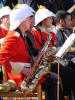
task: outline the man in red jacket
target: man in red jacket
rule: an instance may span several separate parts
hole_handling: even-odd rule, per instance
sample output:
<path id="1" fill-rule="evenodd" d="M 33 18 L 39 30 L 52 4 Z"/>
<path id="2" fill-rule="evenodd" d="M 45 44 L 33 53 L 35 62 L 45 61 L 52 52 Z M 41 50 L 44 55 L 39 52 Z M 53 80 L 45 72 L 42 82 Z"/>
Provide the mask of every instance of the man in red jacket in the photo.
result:
<path id="1" fill-rule="evenodd" d="M 25 34 L 26 35 L 32 28 L 34 23 L 34 10 L 30 7 L 27 5 L 21 5 L 19 6 L 12 11 L 10 15 L 10 31 L 8 35 L 7 35 L 0 51 L 0 62 L 3 66 L 4 65 L 5 68 L 7 72 L 7 75 L 8 79 L 12 79 L 13 80 L 17 83 L 18 87 L 20 87 L 20 83 L 24 80 L 25 75 L 28 75 L 30 77 L 32 76 L 32 72 L 30 68 L 31 64 L 30 60 L 30 56 L 28 55 L 27 44 L 24 40 L 23 38 Z M 17 33 L 17 28 L 19 28 L 19 29 L 22 33 L 22 37 L 18 31 Z M 24 68 L 25 70 L 26 72 L 24 72 Z M 28 70 L 29 72 L 28 74 L 27 72 Z"/>
<path id="2" fill-rule="evenodd" d="M 50 34 L 51 36 L 52 34 L 52 38 L 50 44 L 51 46 L 55 46 L 54 45 L 56 38 L 54 31 L 53 33 L 55 26 L 52 25 L 53 19 L 53 17 L 56 15 L 54 13 L 45 8 L 42 8 L 38 10 L 35 15 L 35 26 L 32 30 L 32 32 L 35 37 L 36 43 L 35 41 L 36 45 L 35 43 L 36 47 L 36 48 L 40 48 L 44 46 L 45 43 L 48 39 Z"/>

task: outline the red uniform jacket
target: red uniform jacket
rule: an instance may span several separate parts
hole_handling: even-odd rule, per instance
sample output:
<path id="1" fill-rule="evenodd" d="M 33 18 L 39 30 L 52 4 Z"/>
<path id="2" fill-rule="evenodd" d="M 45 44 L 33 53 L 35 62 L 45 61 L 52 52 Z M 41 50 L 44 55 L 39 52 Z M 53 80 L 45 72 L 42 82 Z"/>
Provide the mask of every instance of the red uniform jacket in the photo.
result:
<path id="1" fill-rule="evenodd" d="M 3 44 L 2 43 L 2 47 L 0 51 L 0 64 L 1 64 L 5 67 L 7 71 L 8 79 L 10 79 L 14 80 L 17 84 L 18 85 L 22 82 L 24 78 L 24 74 L 22 73 L 21 73 L 18 75 L 11 73 L 12 68 L 9 62 L 12 61 L 12 62 L 16 62 L 29 63 L 30 61 L 30 57 L 28 51 L 26 47 L 27 47 L 24 41 L 18 32 L 14 31 L 10 32 L 9 31 L 9 35 L 8 33 Z"/>
<path id="2" fill-rule="evenodd" d="M 35 41 L 35 45 L 37 49 L 42 49 L 42 48 L 39 43 L 40 42 L 42 45 L 42 39 L 40 33 L 40 31 L 39 31 L 34 28 L 33 27 L 32 33 L 34 37 Z M 54 33 L 52 32 L 49 33 L 52 34 L 52 38 L 53 44 L 51 41 L 50 44 L 52 47 L 54 42 L 55 44 L 56 37 Z M 45 42 L 46 42 L 49 36 L 47 33 L 41 32 L 41 33 L 43 37 Z M 37 41 L 38 39 L 39 41 L 39 42 Z"/>

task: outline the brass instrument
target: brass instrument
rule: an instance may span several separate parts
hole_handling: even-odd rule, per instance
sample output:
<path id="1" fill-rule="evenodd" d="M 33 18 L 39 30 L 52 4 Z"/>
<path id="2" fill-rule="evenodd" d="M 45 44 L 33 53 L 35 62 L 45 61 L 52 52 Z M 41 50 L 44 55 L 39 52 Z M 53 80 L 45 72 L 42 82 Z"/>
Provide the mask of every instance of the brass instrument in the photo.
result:
<path id="1" fill-rule="evenodd" d="M 50 73 L 50 71 L 48 67 L 43 66 L 40 68 L 39 69 L 39 64 L 41 60 L 41 59 L 45 53 L 52 38 L 52 36 L 53 35 L 49 34 L 49 38 L 45 44 L 43 48 L 38 56 L 36 61 L 35 62 L 32 66 L 33 67 L 31 67 L 34 74 L 32 79 L 29 79 L 27 76 L 25 79 L 22 83 L 21 86 L 22 91 L 27 90 L 33 90 L 38 83 L 38 80 L 40 80 L 40 78 L 44 75 L 48 73 Z"/>
<path id="2" fill-rule="evenodd" d="M 48 51 L 46 55 L 47 56 L 46 61 L 46 63 L 53 65 L 54 63 L 54 65 L 58 63 L 58 61 L 56 57 L 55 58 L 55 54 L 59 51 L 60 47 L 56 48 L 57 47 L 52 47 L 50 51 L 49 49 L 49 53 Z M 68 63 L 69 61 L 63 58 L 60 58 L 60 65 L 61 65 L 65 67 L 67 64 L 68 66 Z"/>
<path id="3" fill-rule="evenodd" d="M 49 62 L 52 66 L 52 64 L 57 64 L 58 62 L 54 55 L 58 52 L 61 47 L 55 48 L 57 47 L 51 47 L 51 49 L 47 52 L 46 56 L 47 54 L 47 58 L 46 59 L 48 64 Z M 60 65 L 64 66 L 64 67 L 68 65 L 69 61 L 69 60 L 62 58 L 60 58 Z M 75 51 L 75 47 L 70 47 L 68 51 L 66 52 L 69 53 L 74 53 Z"/>
<path id="4" fill-rule="evenodd" d="M 15 91 L 17 90 L 17 86 L 15 82 L 12 80 L 8 80 L 8 81 L 2 84 L 0 84 L 0 92 L 4 92 Z"/>
<path id="5" fill-rule="evenodd" d="M 54 48 L 50 50 L 52 51 L 47 52 L 47 59 L 46 57 L 47 62 L 51 64 L 52 65 L 53 64 L 57 64 L 58 62 L 54 55 L 58 52 L 61 47 L 57 47 L 59 48 Z M 68 65 L 69 61 L 69 60 L 62 58 L 60 58 L 60 65 L 62 65 L 64 67 Z M 68 51 L 66 52 L 69 53 L 74 53 L 75 51 L 75 47 L 70 47 Z"/>

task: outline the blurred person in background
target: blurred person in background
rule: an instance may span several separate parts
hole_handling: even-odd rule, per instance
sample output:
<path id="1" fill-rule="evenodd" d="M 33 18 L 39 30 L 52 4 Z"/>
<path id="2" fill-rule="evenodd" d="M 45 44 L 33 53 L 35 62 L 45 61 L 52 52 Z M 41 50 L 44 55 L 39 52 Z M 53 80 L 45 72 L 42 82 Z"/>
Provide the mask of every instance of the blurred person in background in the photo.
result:
<path id="1" fill-rule="evenodd" d="M 67 37 L 72 33 L 68 30 L 72 28 L 72 18 L 70 13 L 66 11 L 62 10 L 59 10 L 56 14 L 56 19 L 55 17 L 56 21 L 56 33 L 55 31 L 56 37 L 56 41 L 55 45 L 56 47 L 61 46 L 62 46 L 62 45 L 65 41 L 67 38 Z"/>
<path id="2" fill-rule="evenodd" d="M 75 24 L 72 23 L 72 17 L 71 13 L 70 13 L 66 11 L 61 10 L 57 12 L 56 15 L 56 30 L 55 35 L 56 33 L 56 39 L 55 46 L 58 47 L 62 47 L 62 46 L 64 43 L 72 33 L 73 32 L 69 30 L 72 30 L 73 26 L 71 26 Z M 74 43 L 71 47 L 71 48 L 70 52 L 66 53 L 63 58 L 67 60 L 66 62 L 68 62 L 68 65 L 67 66 L 74 70 L 75 70 L 75 66 L 74 68 L 75 64 L 75 59 L 74 61 L 75 57 L 74 59 L 75 55 L 75 52 L 73 52 L 73 48 L 75 51 L 75 45 Z M 70 100 L 72 100 L 71 96 L 72 94 L 71 95 L 72 90 L 70 93 Z"/>
<path id="3" fill-rule="evenodd" d="M 0 10 L 0 47 L 1 49 L 1 45 L 4 41 L 5 37 L 8 33 L 9 28 L 10 24 L 9 21 L 9 17 L 11 10 L 10 8 L 6 6 L 7 7 L 2 7 Z M 0 83 L 2 83 L 3 79 L 2 65 L 0 63 Z M 1 97 L 0 100 L 3 100 Z"/>
<path id="4" fill-rule="evenodd" d="M 10 8 L 6 6 L 7 7 L 2 7 L 0 10 L 0 39 L 5 37 L 7 35 L 9 28 L 10 24 L 9 20 L 9 16 L 11 12 L 11 9 Z"/>
<path id="5" fill-rule="evenodd" d="M 2 7 L 0 10 L 0 46 L 1 46 L 1 45 L 4 41 L 5 36 L 8 34 L 9 26 L 10 22 L 9 24 L 9 15 L 11 11 L 11 9 L 10 8 L 6 6 L 7 7 Z M 1 84 L 3 77 L 2 72 L 1 68 L 2 70 L 2 66 L 0 64 L 0 82 Z M 1 47 L 0 47 L 0 48 L 1 48 Z"/>
<path id="6" fill-rule="evenodd" d="M 71 8 L 67 10 L 67 12 L 71 13 L 72 17 L 72 28 L 74 28 L 75 26 L 75 3 Z"/>

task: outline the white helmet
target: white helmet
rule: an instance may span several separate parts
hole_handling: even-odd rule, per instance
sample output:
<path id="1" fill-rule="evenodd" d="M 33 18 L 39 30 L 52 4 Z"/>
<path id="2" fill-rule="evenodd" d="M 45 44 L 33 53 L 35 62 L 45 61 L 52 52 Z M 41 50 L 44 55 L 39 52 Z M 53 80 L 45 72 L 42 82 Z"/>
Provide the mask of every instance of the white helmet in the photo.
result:
<path id="1" fill-rule="evenodd" d="M 10 16 L 10 30 L 9 28 L 10 31 L 14 30 L 21 24 L 23 20 L 30 16 L 34 15 L 34 11 L 33 8 L 32 8 L 26 4 L 22 4 L 18 5 L 18 7 L 14 8 L 11 13 Z"/>
<path id="2" fill-rule="evenodd" d="M 41 8 L 43 9 L 40 9 L 36 12 L 35 17 L 35 26 L 37 26 L 40 22 L 49 17 L 54 16 L 55 16 L 55 14 L 47 9 L 45 8 Z"/>
<path id="3" fill-rule="evenodd" d="M 11 9 L 7 6 L 3 7 L 0 9 L 0 18 L 1 18 L 6 15 L 10 15 L 11 11 Z"/>

